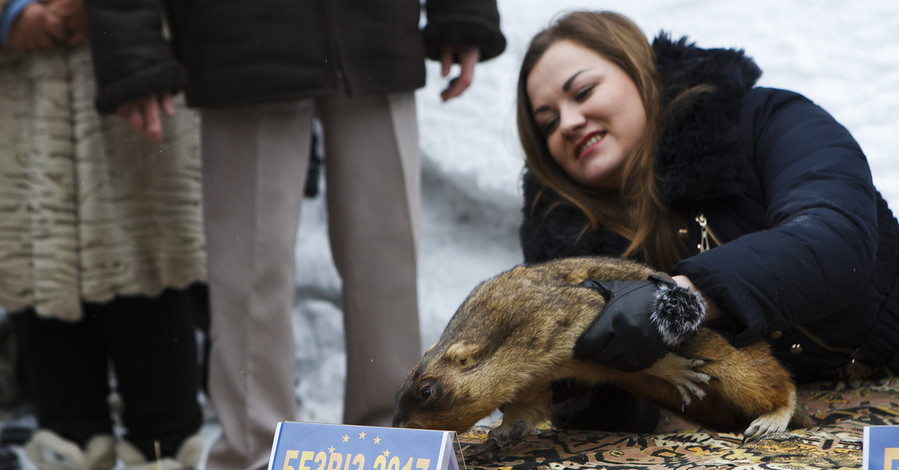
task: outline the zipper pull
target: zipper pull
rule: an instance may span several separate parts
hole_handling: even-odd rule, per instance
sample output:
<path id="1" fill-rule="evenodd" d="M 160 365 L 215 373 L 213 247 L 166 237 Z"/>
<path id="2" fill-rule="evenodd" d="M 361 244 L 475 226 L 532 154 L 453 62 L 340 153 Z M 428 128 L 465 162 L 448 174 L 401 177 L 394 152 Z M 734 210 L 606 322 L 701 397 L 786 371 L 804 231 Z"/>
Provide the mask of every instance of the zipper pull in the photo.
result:
<path id="1" fill-rule="evenodd" d="M 709 235 L 708 222 L 703 213 L 699 213 L 695 220 L 698 224 L 700 228 L 700 243 L 696 246 L 700 253 L 710 250 Z"/>

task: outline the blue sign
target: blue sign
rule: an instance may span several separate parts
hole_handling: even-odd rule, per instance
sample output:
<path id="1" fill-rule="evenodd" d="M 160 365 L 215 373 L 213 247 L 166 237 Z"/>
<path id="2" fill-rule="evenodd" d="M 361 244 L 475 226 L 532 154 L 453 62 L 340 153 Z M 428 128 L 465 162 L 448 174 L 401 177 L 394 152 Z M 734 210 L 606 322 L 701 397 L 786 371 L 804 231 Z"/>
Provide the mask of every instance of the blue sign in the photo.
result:
<path id="1" fill-rule="evenodd" d="M 459 470 L 453 449 L 455 432 L 383 427 L 336 425 L 293 422 L 280 422 L 277 427 L 268 470 Z"/>
<path id="2" fill-rule="evenodd" d="M 863 433 L 863 464 L 862 468 L 865 470 L 899 470 L 899 426 L 869 426 L 864 428 Z"/>

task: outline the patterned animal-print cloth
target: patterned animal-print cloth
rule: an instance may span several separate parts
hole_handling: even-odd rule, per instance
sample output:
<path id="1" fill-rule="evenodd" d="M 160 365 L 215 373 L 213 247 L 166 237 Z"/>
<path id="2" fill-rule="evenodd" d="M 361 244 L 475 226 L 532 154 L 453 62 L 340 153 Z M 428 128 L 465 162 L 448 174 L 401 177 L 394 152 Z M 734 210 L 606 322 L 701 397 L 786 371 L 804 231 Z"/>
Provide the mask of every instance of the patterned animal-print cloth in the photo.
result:
<path id="1" fill-rule="evenodd" d="M 754 442 L 742 444 L 743 434 L 718 433 L 705 430 L 666 412 L 656 432 L 649 434 L 637 434 L 590 431 L 554 430 L 547 424 L 520 443 L 504 450 L 504 461 L 487 464 L 470 458 L 475 446 L 483 442 L 491 426 L 479 426 L 459 437 L 461 448 L 460 468 L 477 469 L 531 469 L 550 470 L 583 469 L 823 469 L 861 468 L 863 427 L 875 425 L 899 425 L 899 377 L 877 381 L 855 382 L 823 382 L 799 386 L 799 404 L 806 409 L 816 423 L 815 427 L 774 434 Z"/>

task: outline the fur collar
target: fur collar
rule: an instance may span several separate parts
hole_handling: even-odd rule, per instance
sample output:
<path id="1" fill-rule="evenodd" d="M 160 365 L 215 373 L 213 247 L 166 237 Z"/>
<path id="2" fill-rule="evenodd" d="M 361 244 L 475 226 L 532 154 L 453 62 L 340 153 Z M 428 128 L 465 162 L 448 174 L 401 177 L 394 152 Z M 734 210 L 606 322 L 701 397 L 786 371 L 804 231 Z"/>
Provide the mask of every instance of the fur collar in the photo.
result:
<path id="1" fill-rule="evenodd" d="M 746 160 L 748 149 L 739 141 L 738 120 L 743 97 L 754 85 L 762 73 L 757 65 L 740 50 L 728 49 L 700 49 L 684 38 L 674 41 L 663 32 L 653 42 L 663 83 L 662 98 L 663 109 L 677 93 L 689 87 L 701 84 L 714 85 L 714 91 L 702 95 L 691 104 L 663 118 L 656 147 L 656 169 L 661 178 L 658 184 L 659 195 L 671 206 L 690 205 L 699 201 L 729 196 L 739 190 L 740 167 Z"/>

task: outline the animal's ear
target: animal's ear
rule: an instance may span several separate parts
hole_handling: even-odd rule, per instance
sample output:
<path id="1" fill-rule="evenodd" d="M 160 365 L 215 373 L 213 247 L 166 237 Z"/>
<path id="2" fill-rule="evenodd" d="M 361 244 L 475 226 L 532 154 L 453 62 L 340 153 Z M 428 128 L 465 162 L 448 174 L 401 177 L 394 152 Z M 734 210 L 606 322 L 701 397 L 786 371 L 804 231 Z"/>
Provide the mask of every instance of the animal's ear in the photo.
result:
<path id="1" fill-rule="evenodd" d="M 469 343 L 463 341 L 452 344 L 447 350 L 446 357 L 452 362 L 463 367 L 473 365 L 476 353 L 480 350 L 480 345 Z"/>

